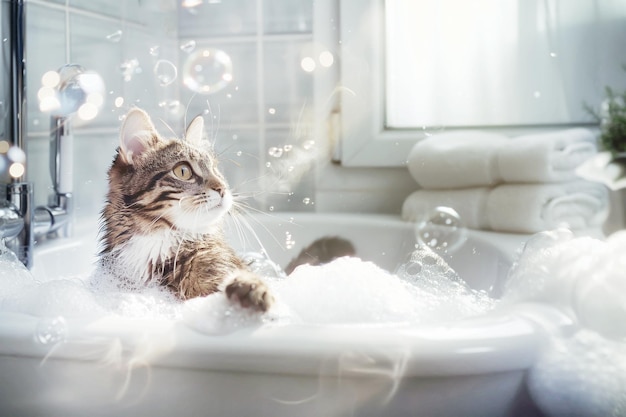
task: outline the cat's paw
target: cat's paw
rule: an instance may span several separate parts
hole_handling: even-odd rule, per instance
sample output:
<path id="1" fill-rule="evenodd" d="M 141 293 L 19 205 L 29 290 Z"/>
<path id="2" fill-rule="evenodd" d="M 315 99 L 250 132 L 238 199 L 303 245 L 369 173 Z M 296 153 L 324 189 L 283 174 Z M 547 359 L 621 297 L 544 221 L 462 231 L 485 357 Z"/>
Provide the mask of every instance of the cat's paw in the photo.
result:
<path id="1" fill-rule="evenodd" d="M 256 276 L 249 273 L 245 273 L 236 277 L 231 283 L 226 286 L 225 291 L 227 297 L 231 300 L 237 302 L 244 308 L 250 308 L 257 311 L 264 312 L 268 310 L 274 302 L 274 298 L 269 291 L 267 285 Z"/>

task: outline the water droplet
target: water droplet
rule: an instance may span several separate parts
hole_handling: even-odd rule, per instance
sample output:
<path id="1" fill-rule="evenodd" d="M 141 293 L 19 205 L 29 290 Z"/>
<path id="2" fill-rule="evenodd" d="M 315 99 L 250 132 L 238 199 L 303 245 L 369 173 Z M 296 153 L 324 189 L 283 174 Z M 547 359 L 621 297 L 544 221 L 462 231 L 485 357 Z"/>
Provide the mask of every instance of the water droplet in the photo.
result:
<path id="1" fill-rule="evenodd" d="M 280 158 L 283 154 L 283 149 L 278 147 L 270 147 L 268 150 L 268 155 L 275 158 Z"/>
<path id="2" fill-rule="evenodd" d="M 155 64 L 153 71 L 159 82 L 160 86 L 165 86 L 169 85 L 173 83 L 177 77 L 178 70 L 175 65 L 171 62 L 167 60 L 158 60 Z"/>
<path id="3" fill-rule="evenodd" d="M 269 211 L 274 211 L 274 206 L 269 206 Z"/>
<path id="4" fill-rule="evenodd" d="M 184 52 L 189 54 L 190 53 L 195 49 L 196 45 L 196 44 L 195 40 L 190 40 L 180 45 L 180 50 L 182 50 Z"/>
<path id="5" fill-rule="evenodd" d="M 138 72 L 139 68 L 139 61 L 135 58 L 122 62 L 119 67 L 125 81 L 127 82 L 131 81 L 133 76 Z"/>
<path id="6" fill-rule="evenodd" d="M 35 337 L 36 341 L 44 345 L 54 345 L 65 341 L 67 330 L 67 323 L 63 317 L 60 316 L 55 318 L 47 318 L 41 319 L 37 325 Z"/>
<path id="7" fill-rule="evenodd" d="M 116 43 L 120 41 L 123 33 L 122 30 L 118 30 L 106 36 L 106 39 L 112 42 Z"/>
<path id="8" fill-rule="evenodd" d="M 271 166 L 271 162 L 266 162 L 265 164 L 266 168 L 270 168 Z"/>
<path id="9" fill-rule="evenodd" d="M 416 226 L 416 238 L 419 243 L 428 247 L 439 253 L 449 253 L 454 251 L 460 247 L 466 240 L 466 230 L 463 226 L 459 215 L 454 209 L 447 207 L 437 207 L 422 221 L 418 222 Z"/>
<path id="10" fill-rule="evenodd" d="M 238 156 L 242 156 L 242 151 L 237 151 L 236 154 Z"/>
<path id="11" fill-rule="evenodd" d="M 212 94 L 223 89 L 230 84 L 233 79 L 233 66 L 230 56 L 225 52 L 221 50 L 212 48 L 208 48 L 193 52 L 187 58 L 183 67 L 183 82 L 187 88 L 195 92 L 203 94 Z"/>

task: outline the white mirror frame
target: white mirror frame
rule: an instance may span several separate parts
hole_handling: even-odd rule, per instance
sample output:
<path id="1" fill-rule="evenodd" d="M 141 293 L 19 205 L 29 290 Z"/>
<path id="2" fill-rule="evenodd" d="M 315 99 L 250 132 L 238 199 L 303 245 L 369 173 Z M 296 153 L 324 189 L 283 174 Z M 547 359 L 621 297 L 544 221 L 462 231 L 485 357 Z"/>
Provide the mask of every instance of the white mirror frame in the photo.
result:
<path id="1" fill-rule="evenodd" d="M 404 166 L 409 152 L 415 143 L 426 135 L 414 131 L 390 130 L 385 129 L 385 103 L 384 76 L 385 64 L 384 41 L 384 0 L 341 0 L 339 14 L 341 21 L 341 43 L 342 57 L 340 73 L 342 87 L 341 100 L 341 125 L 339 130 L 341 137 L 340 162 L 345 166 L 362 166 L 383 167 Z"/>

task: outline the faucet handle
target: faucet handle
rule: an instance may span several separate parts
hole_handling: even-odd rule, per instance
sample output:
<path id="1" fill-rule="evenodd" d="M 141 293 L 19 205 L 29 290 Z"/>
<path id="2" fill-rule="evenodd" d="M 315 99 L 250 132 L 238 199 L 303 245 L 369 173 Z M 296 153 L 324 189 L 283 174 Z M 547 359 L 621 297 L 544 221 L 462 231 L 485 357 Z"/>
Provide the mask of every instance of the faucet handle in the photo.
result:
<path id="1" fill-rule="evenodd" d="M 4 200 L 0 200 L 0 240 L 15 238 L 22 230 L 24 226 L 24 220 L 20 214 L 18 209 L 12 204 Z"/>

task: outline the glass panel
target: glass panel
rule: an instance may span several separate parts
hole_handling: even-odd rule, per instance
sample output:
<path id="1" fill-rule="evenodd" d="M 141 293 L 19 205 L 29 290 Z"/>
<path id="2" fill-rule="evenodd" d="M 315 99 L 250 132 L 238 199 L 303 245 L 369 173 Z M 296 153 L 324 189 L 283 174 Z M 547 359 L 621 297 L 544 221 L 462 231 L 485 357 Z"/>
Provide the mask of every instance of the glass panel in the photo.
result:
<path id="1" fill-rule="evenodd" d="M 264 32 L 268 34 L 281 33 L 312 33 L 313 11 L 312 0 L 266 0 L 263 2 L 264 20 Z"/>
<path id="2" fill-rule="evenodd" d="M 311 43 L 291 41 L 289 42 L 266 42 L 264 46 L 264 94 L 267 107 L 265 111 L 265 118 L 267 122 L 289 122 L 297 124 L 307 119 L 313 105 L 312 101 L 313 93 L 313 72 L 306 72 L 300 63 L 310 55 Z"/>
<path id="3" fill-rule="evenodd" d="M 462 0 L 426 0 L 416 1 L 390 0 L 386 3 L 386 72 L 387 126 L 402 128 L 429 126 L 463 126 L 532 125 L 582 123 L 592 121 L 582 106 L 601 102 L 604 86 L 626 87 L 624 73 L 613 57 L 623 54 L 623 46 L 626 42 L 626 3 L 586 0 L 574 2 L 562 0 L 551 1 L 481 0 L 469 2 Z"/>
<path id="4" fill-rule="evenodd" d="M 226 36 L 255 34 L 257 29 L 256 0 L 230 0 L 226 2 L 212 2 L 182 1 L 178 12 L 179 20 L 179 34 L 181 38 L 221 37 Z"/>

